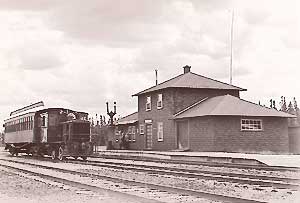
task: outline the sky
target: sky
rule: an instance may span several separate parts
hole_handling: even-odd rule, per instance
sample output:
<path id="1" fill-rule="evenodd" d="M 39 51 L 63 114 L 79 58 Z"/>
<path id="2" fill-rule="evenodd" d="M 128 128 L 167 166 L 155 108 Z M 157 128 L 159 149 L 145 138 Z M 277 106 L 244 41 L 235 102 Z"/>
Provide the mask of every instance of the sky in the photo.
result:
<path id="1" fill-rule="evenodd" d="M 106 101 L 112 106 L 113 102 L 117 101 L 117 112 L 119 117 L 137 111 L 137 98 L 131 96 L 155 84 L 155 69 L 158 69 L 158 81 L 161 82 L 183 73 L 182 66 L 190 64 L 192 72 L 229 83 L 230 57 L 230 35 L 232 14 L 234 11 L 233 36 L 233 84 L 249 90 L 241 93 L 241 98 L 257 103 L 260 102 L 269 106 L 269 100 L 274 99 L 279 102 L 281 96 L 285 96 L 288 102 L 294 97 L 300 100 L 300 87 L 299 83 L 300 73 L 300 6 L 298 1 L 274 1 L 186 0 L 164 0 L 160 1 L 146 0 L 112 0 L 108 1 L 96 0 L 83 1 L 79 0 L 0 0 L 0 126 L 11 111 L 42 100 L 47 106 L 68 108 L 89 113 L 93 116 L 106 113 Z"/>

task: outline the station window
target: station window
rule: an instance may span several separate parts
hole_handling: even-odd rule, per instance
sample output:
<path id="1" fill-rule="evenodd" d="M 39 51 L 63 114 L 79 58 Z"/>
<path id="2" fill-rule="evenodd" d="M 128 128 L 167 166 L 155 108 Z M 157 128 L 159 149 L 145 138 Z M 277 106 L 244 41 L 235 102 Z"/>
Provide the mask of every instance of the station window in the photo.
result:
<path id="1" fill-rule="evenodd" d="M 157 140 L 159 141 L 163 141 L 163 122 L 158 122 L 157 125 Z"/>
<path id="2" fill-rule="evenodd" d="M 146 111 L 150 111 L 151 109 L 151 96 L 147 96 L 146 103 Z"/>
<path id="3" fill-rule="evenodd" d="M 26 117 L 26 130 L 29 130 L 29 117 Z"/>
<path id="4" fill-rule="evenodd" d="M 139 128 L 140 127 L 139 129 L 141 130 L 139 130 L 141 135 L 145 134 L 144 133 L 144 124 L 140 124 Z"/>
<path id="5" fill-rule="evenodd" d="M 244 131 L 261 131 L 262 129 L 262 120 L 256 119 L 242 119 L 241 122 L 241 130 Z"/>
<path id="6" fill-rule="evenodd" d="M 136 130 L 135 126 L 129 126 L 128 129 L 128 133 L 131 141 L 135 141 L 135 138 Z"/>
<path id="7" fill-rule="evenodd" d="M 163 100 L 162 94 L 158 94 L 157 107 L 157 109 L 162 109 L 163 107 L 163 103 L 162 98 Z"/>

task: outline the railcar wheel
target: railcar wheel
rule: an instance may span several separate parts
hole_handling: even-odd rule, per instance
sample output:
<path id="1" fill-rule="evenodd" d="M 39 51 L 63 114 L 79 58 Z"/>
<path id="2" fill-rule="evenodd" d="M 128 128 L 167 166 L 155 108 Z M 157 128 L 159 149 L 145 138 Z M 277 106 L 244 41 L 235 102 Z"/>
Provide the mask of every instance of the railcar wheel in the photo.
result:
<path id="1" fill-rule="evenodd" d="M 54 160 L 56 159 L 56 150 L 54 149 L 52 149 L 51 154 L 51 159 Z"/>
<path id="2" fill-rule="evenodd" d="M 73 156 L 73 157 L 76 161 L 78 158 L 78 156 Z"/>
<path id="3" fill-rule="evenodd" d="M 85 161 L 87 160 L 87 157 L 85 156 L 80 157 Z"/>
<path id="4" fill-rule="evenodd" d="M 60 146 L 58 150 L 58 158 L 61 162 L 63 159 L 63 148 Z"/>

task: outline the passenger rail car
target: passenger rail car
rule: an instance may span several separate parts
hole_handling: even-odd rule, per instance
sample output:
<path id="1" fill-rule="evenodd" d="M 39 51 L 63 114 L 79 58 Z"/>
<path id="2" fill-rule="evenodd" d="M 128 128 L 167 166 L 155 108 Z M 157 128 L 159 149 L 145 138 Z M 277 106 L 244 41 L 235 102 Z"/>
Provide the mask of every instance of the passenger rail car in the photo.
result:
<path id="1" fill-rule="evenodd" d="M 90 123 L 88 120 L 88 114 L 84 112 L 80 112 L 62 108 L 45 108 L 43 102 L 39 102 L 10 113 L 9 118 L 4 121 L 5 132 L 4 137 L 5 149 L 8 149 L 13 156 L 23 152 L 28 154 L 37 155 L 50 155 L 54 159 L 62 160 L 65 156 L 71 156 L 75 158 L 81 157 L 84 159 L 91 155 L 93 147 L 90 141 Z"/>

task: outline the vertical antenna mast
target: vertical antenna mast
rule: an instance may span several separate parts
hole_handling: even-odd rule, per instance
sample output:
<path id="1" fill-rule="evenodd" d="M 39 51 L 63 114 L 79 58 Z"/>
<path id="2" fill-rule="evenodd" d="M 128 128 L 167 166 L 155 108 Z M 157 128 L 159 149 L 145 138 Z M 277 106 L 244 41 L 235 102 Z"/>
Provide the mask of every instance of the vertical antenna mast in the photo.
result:
<path id="1" fill-rule="evenodd" d="M 233 61 L 233 31 L 234 15 L 234 10 L 232 10 L 232 14 L 231 25 L 230 42 L 230 83 L 232 86 L 232 73 L 233 69 L 232 71 Z"/>

